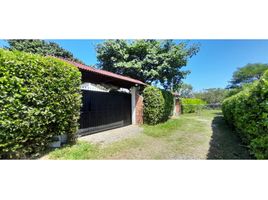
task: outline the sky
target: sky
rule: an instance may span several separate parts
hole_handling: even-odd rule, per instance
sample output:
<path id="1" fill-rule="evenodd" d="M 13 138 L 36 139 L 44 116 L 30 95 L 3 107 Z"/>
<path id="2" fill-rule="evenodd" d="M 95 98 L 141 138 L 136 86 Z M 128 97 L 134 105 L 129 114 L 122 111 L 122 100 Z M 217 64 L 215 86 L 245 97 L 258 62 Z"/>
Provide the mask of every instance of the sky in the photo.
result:
<path id="1" fill-rule="evenodd" d="M 187 40 L 191 43 L 196 43 L 200 44 L 200 51 L 188 61 L 187 66 L 182 68 L 183 69 L 192 71 L 184 81 L 184 82 L 192 85 L 195 91 L 198 91 L 209 88 L 225 88 L 232 77 L 233 72 L 239 67 L 242 67 L 249 63 L 268 63 L 268 40 Z M 98 43 L 101 43 L 105 40 L 83 40 L 77 39 L 75 40 L 49 40 L 57 43 L 63 48 L 72 52 L 74 56 L 81 60 L 88 65 L 95 65 L 97 62 L 95 48 Z M 0 40 L 0 48 L 7 44 L 4 40 Z M 177 44 L 180 40 L 175 40 Z"/>

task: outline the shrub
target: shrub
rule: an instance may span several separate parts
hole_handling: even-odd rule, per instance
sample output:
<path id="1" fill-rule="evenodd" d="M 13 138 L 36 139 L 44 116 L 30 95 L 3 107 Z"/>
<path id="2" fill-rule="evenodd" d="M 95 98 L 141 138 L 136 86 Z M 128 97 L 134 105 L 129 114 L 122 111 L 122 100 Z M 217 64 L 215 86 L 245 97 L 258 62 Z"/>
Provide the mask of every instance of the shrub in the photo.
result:
<path id="1" fill-rule="evenodd" d="M 143 92 L 144 102 L 144 122 L 148 124 L 155 124 L 159 123 L 162 119 L 164 104 L 164 99 L 160 89 L 157 88 L 152 86 L 149 86 L 145 88 Z"/>
<path id="2" fill-rule="evenodd" d="M 69 141 L 74 141 L 76 132 L 78 127 L 78 121 L 80 113 L 81 99 L 80 89 L 81 79 L 81 74 L 78 69 L 71 65 L 52 57 L 44 57 L 37 55 L 15 51 L 13 52 L 0 49 L 0 158 L 4 159 L 11 158 L 25 158 L 33 154 L 37 154 L 45 149 L 52 140 L 53 136 L 64 134 L 68 135 Z"/>
<path id="3" fill-rule="evenodd" d="M 250 87 L 245 88 L 239 93 L 224 100 L 222 107 L 223 113 L 226 120 L 236 131 L 244 143 L 246 143 L 249 147 L 251 152 L 256 158 L 261 159 L 268 158 L 268 94 L 268 70 L 262 77 L 261 80 L 255 83 Z"/>
<path id="4" fill-rule="evenodd" d="M 163 98 L 164 98 L 164 105 L 162 117 L 162 121 L 167 121 L 172 113 L 174 106 L 174 99 L 172 93 L 168 91 L 162 90 L 161 90 Z"/>
<path id="5" fill-rule="evenodd" d="M 199 111 L 204 108 L 204 107 L 206 104 L 206 102 L 200 99 L 194 98 L 183 98 L 181 99 L 182 111 L 184 113 L 194 113 Z"/>
<path id="6" fill-rule="evenodd" d="M 148 124 L 155 124 L 166 121 L 168 119 L 172 112 L 173 108 L 173 96 L 170 92 L 158 89 L 158 88 L 151 86 L 149 86 L 144 89 L 143 93 L 144 101 L 144 122 Z"/>

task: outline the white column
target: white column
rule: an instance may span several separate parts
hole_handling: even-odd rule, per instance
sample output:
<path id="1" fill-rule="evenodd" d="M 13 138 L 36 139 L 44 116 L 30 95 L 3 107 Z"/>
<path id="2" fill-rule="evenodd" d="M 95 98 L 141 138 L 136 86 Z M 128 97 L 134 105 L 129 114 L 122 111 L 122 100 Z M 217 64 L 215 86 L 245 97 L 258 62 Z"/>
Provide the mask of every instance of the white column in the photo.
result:
<path id="1" fill-rule="evenodd" d="M 176 97 L 173 97 L 173 107 L 174 105 L 173 112 L 173 116 L 176 116 L 177 112 L 176 114 Z"/>
<path id="2" fill-rule="evenodd" d="M 132 124 L 136 124 L 136 94 L 137 88 L 135 87 L 131 87 L 131 110 L 132 120 Z"/>

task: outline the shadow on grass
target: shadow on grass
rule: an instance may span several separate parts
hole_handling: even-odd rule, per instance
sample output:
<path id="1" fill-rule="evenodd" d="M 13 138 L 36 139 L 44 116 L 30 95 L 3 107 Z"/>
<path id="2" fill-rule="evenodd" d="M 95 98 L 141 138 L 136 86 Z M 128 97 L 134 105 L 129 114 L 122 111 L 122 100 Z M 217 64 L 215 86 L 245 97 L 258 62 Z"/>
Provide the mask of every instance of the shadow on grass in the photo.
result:
<path id="1" fill-rule="evenodd" d="M 54 151 L 58 149 L 59 148 L 47 148 L 47 149 L 43 151 L 40 153 L 35 154 L 31 155 L 24 159 L 34 160 L 38 160 L 41 159 L 45 156 Z M 65 146 L 60 147 L 62 148 Z"/>
<path id="2" fill-rule="evenodd" d="M 213 132 L 210 142 L 210 146 L 209 151 L 207 155 L 207 159 L 253 159 L 250 155 L 248 150 L 247 147 L 243 146 L 240 139 L 234 132 L 226 123 L 221 113 L 217 114 L 217 116 L 215 116 L 211 124 Z"/>
<path id="3" fill-rule="evenodd" d="M 214 113 L 215 115 L 222 116 L 222 113 L 221 112 L 218 112 Z"/>

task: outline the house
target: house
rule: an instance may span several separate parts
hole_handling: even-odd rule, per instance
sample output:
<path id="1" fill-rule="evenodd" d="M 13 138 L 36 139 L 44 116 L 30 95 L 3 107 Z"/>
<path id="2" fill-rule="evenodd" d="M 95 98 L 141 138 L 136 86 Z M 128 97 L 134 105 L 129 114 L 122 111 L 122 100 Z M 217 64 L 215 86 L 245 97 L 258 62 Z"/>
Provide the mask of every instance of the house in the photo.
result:
<path id="1" fill-rule="evenodd" d="M 139 92 L 141 88 L 146 86 L 146 84 L 138 80 L 103 70 L 98 69 L 79 63 L 63 59 L 60 59 L 75 66 L 80 70 L 82 77 L 82 83 L 81 87 L 82 93 L 82 105 L 80 119 L 80 128 L 78 132 L 79 135 L 85 135 L 109 129 L 116 128 L 133 124 L 139 124 L 143 123 L 143 99 Z"/>

